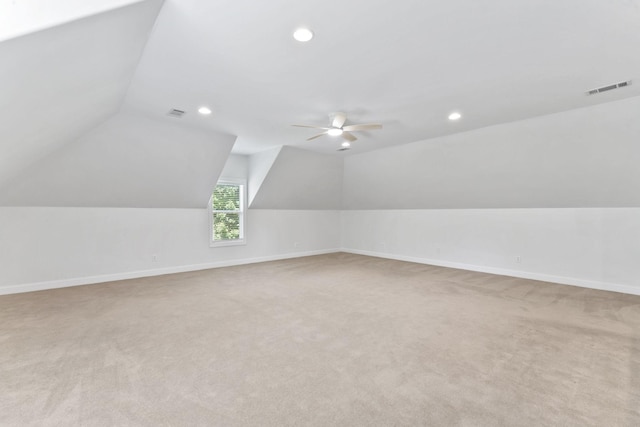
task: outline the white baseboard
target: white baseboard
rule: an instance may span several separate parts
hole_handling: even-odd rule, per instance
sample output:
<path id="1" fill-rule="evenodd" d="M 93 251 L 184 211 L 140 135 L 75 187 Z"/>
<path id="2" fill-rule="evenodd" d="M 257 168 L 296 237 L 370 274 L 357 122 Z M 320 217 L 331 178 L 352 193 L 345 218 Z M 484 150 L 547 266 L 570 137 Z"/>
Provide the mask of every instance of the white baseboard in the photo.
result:
<path id="1" fill-rule="evenodd" d="M 347 248 L 331 249 L 290 253 L 259 257 L 180 266 L 176 266 L 154 269 L 76 278 L 57 280 L 0 287 L 0 295 L 12 294 L 76 286 L 95 284 L 114 281 L 202 270 L 294 258 L 340 252 L 350 253 L 397 260 L 459 269 L 528 279 L 581 287 L 636 295 L 640 295 L 640 287 L 560 276 L 551 275 L 455 262 L 371 251 L 367 251 Z"/>
<path id="2" fill-rule="evenodd" d="M 636 295 L 640 295 L 640 286 L 637 287 L 628 285 L 594 281 L 576 278 L 559 276 L 530 272 L 469 264 L 433 259 L 415 257 L 386 253 L 345 248 L 341 248 L 341 252 L 391 259 L 431 265 L 494 274 L 528 279 L 593 289 L 603 290 Z"/>
<path id="3" fill-rule="evenodd" d="M 340 252 L 340 249 L 329 249 L 310 251 L 289 253 L 260 257 L 239 259 L 199 264 L 167 267 L 155 269 L 134 271 L 130 272 L 101 275 L 32 283 L 15 285 L 0 287 L 0 295 L 12 294 L 52 289 L 86 285 L 115 281 L 170 274 L 202 270 L 224 267 L 256 263 L 324 254 Z"/>

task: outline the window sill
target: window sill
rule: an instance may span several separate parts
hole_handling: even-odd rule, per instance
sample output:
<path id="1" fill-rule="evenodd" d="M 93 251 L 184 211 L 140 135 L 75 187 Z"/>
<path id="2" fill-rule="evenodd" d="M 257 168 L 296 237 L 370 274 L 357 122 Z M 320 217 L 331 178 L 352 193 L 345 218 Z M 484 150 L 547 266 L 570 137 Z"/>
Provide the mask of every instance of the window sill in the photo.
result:
<path id="1" fill-rule="evenodd" d="M 229 240 L 211 241 L 209 246 L 212 248 L 214 247 L 218 247 L 235 246 L 246 245 L 246 240 L 244 239 L 240 239 L 238 240 Z"/>

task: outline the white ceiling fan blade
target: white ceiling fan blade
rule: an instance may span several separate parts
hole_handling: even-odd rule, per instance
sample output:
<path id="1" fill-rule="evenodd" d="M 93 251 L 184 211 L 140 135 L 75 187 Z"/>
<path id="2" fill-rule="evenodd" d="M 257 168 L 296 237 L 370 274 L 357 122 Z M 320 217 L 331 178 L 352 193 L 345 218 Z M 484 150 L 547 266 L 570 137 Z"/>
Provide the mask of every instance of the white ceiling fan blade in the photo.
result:
<path id="1" fill-rule="evenodd" d="M 353 142 L 357 140 L 357 138 L 352 134 L 348 132 L 343 132 L 342 134 L 343 138 L 350 142 Z"/>
<path id="2" fill-rule="evenodd" d="M 343 127 L 344 132 L 345 131 L 358 131 L 371 130 L 382 129 L 383 126 L 380 124 L 357 124 L 355 125 L 351 125 Z"/>
<path id="3" fill-rule="evenodd" d="M 333 114 L 332 127 L 337 128 L 342 128 L 346 120 L 346 114 L 341 112 L 338 112 Z"/>
<path id="4" fill-rule="evenodd" d="M 307 139 L 307 141 L 310 141 L 320 137 L 326 135 L 326 132 L 323 132 L 323 133 L 316 135 Z"/>
<path id="5" fill-rule="evenodd" d="M 295 125 L 295 124 L 291 126 L 298 127 L 308 128 L 319 129 L 327 130 L 330 128 L 317 126 L 309 125 Z"/>

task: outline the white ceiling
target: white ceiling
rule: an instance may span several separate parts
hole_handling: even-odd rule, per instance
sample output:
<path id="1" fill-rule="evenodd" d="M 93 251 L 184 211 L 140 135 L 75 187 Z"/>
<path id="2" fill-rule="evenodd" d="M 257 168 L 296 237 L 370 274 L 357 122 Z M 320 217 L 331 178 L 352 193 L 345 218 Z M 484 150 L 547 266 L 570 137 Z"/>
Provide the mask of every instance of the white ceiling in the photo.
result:
<path id="1" fill-rule="evenodd" d="M 206 208 L 211 193 L 226 162 L 235 140 L 233 136 L 187 128 L 176 122 L 159 121 L 120 112 L 74 141 L 55 151 L 44 159 L 21 171 L 8 187 L 0 188 L 0 206 L 131 207 L 156 208 Z"/>
<path id="2" fill-rule="evenodd" d="M 74 21 L 89 16 L 142 1 L 143 0 L 93 0 L 89 2 L 85 0 L 58 0 L 51 2 L 39 0 L 0 0 L 0 41 L 9 39 Z"/>
<path id="3" fill-rule="evenodd" d="M 70 6 L 79 0 L 59 0 L 68 6 L 43 20 L 24 22 L 0 46 L 0 203 L 84 206 L 140 206 L 191 207 L 205 203 L 236 135 L 233 151 L 244 155 L 269 150 L 285 154 L 276 164 L 293 173 L 304 173 L 296 166 L 282 166 L 297 150 L 275 148 L 287 145 L 343 156 L 640 95 L 640 0 L 535 0 L 516 2 L 507 0 L 465 1 L 308 0 L 297 2 L 281 0 L 98 0 L 77 10 Z M 341 140 L 327 136 L 307 143 L 314 130 L 289 126 L 295 123 L 328 125 L 327 112 L 346 111 L 350 122 L 381 122 L 383 130 L 361 133 L 351 152 L 336 152 Z M 630 79 L 637 82 L 626 88 L 589 97 L 583 93 L 588 89 Z M 292 31 L 301 24 L 312 28 L 317 37 L 305 45 L 293 40 Z M 180 166 L 171 173 L 163 174 L 182 148 L 186 153 Z M 291 178 L 265 171 L 267 183 L 289 183 Z M 188 111 L 182 120 L 166 116 L 171 107 Z M 454 109 L 465 115 L 459 122 L 449 122 L 446 117 Z M 207 105 L 215 111 L 209 117 L 196 114 L 199 105 Z M 36 0 L 13 0 L 12 5 L 35 4 Z M 172 191 L 153 193 L 160 182 Z M 193 163 L 203 170 L 191 175 Z M 156 149 L 155 158 L 144 154 Z M 175 126 L 181 131 L 164 133 Z"/>
<path id="4" fill-rule="evenodd" d="M 282 147 L 277 157 L 262 181 L 256 195 L 250 202 L 249 207 L 255 209 L 299 209 L 303 210 L 326 209 L 340 209 L 342 200 L 343 168 L 343 159 L 335 156 L 321 155 L 304 150 L 291 147 Z"/>
<path id="5" fill-rule="evenodd" d="M 117 112 L 122 102 L 162 2 L 149 0 L 77 20 L 0 43 L 0 187 L 23 169 L 43 158 L 104 121 Z M 61 14 L 56 18 L 65 21 L 74 17 Z M 121 6 L 122 1 L 110 0 L 109 4 Z"/>
<path id="6" fill-rule="evenodd" d="M 489 0 L 485 1 L 455 0 L 426 1 L 420 0 L 310 0 L 294 2 L 289 0 L 166 0 L 125 99 L 127 107 L 166 121 L 166 111 L 175 107 L 188 111 L 182 124 L 238 135 L 235 153 L 252 153 L 280 145 L 292 145 L 335 154 L 340 141 L 327 136 L 311 142 L 304 141 L 314 130 L 289 127 L 293 123 L 327 125 L 327 112 L 346 111 L 351 122 L 382 122 L 385 129 L 361 134 L 349 154 L 581 107 L 640 94 L 640 2 L 635 0 Z M 630 87 L 591 97 L 583 95 L 588 89 L 628 79 L 639 79 Z M 305 45 L 295 41 L 290 34 L 301 24 L 315 31 L 315 38 Z M 197 106 L 208 104 L 215 113 L 205 118 L 196 113 Z M 449 122 L 445 117 L 455 109 L 465 116 L 458 122 Z"/>
<path id="7" fill-rule="evenodd" d="M 637 118 L 640 107 L 640 96 L 623 100 L 481 129 L 366 153 L 344 159 L 343 209 L 462 209 L 501 208 L 640 207 L 640 202 L 640 122 Z"/>

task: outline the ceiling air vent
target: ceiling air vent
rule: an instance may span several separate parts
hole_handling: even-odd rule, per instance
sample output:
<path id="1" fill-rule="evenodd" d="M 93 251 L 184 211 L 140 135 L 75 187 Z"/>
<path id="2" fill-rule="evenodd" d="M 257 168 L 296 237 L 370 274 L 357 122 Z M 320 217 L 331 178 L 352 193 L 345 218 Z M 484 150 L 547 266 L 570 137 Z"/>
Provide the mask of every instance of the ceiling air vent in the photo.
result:
<path id="1" fill-rule="evenodd" d="M 175 109 L 176 108 L 172 109 L 168 112 L 168 115 L 172 117 L 180 118 L 185 114 L 185 110 Z"/>
<path id="2" fill-rule="evenodd" d="M 632 84 L 631 80 L 627 81 L 625 81 L 609 85 L 594 89 L 590 90 L 585 94 L 589 95 L 593 95 L 604 92 L 624 87 L 628 86 Z"/>

